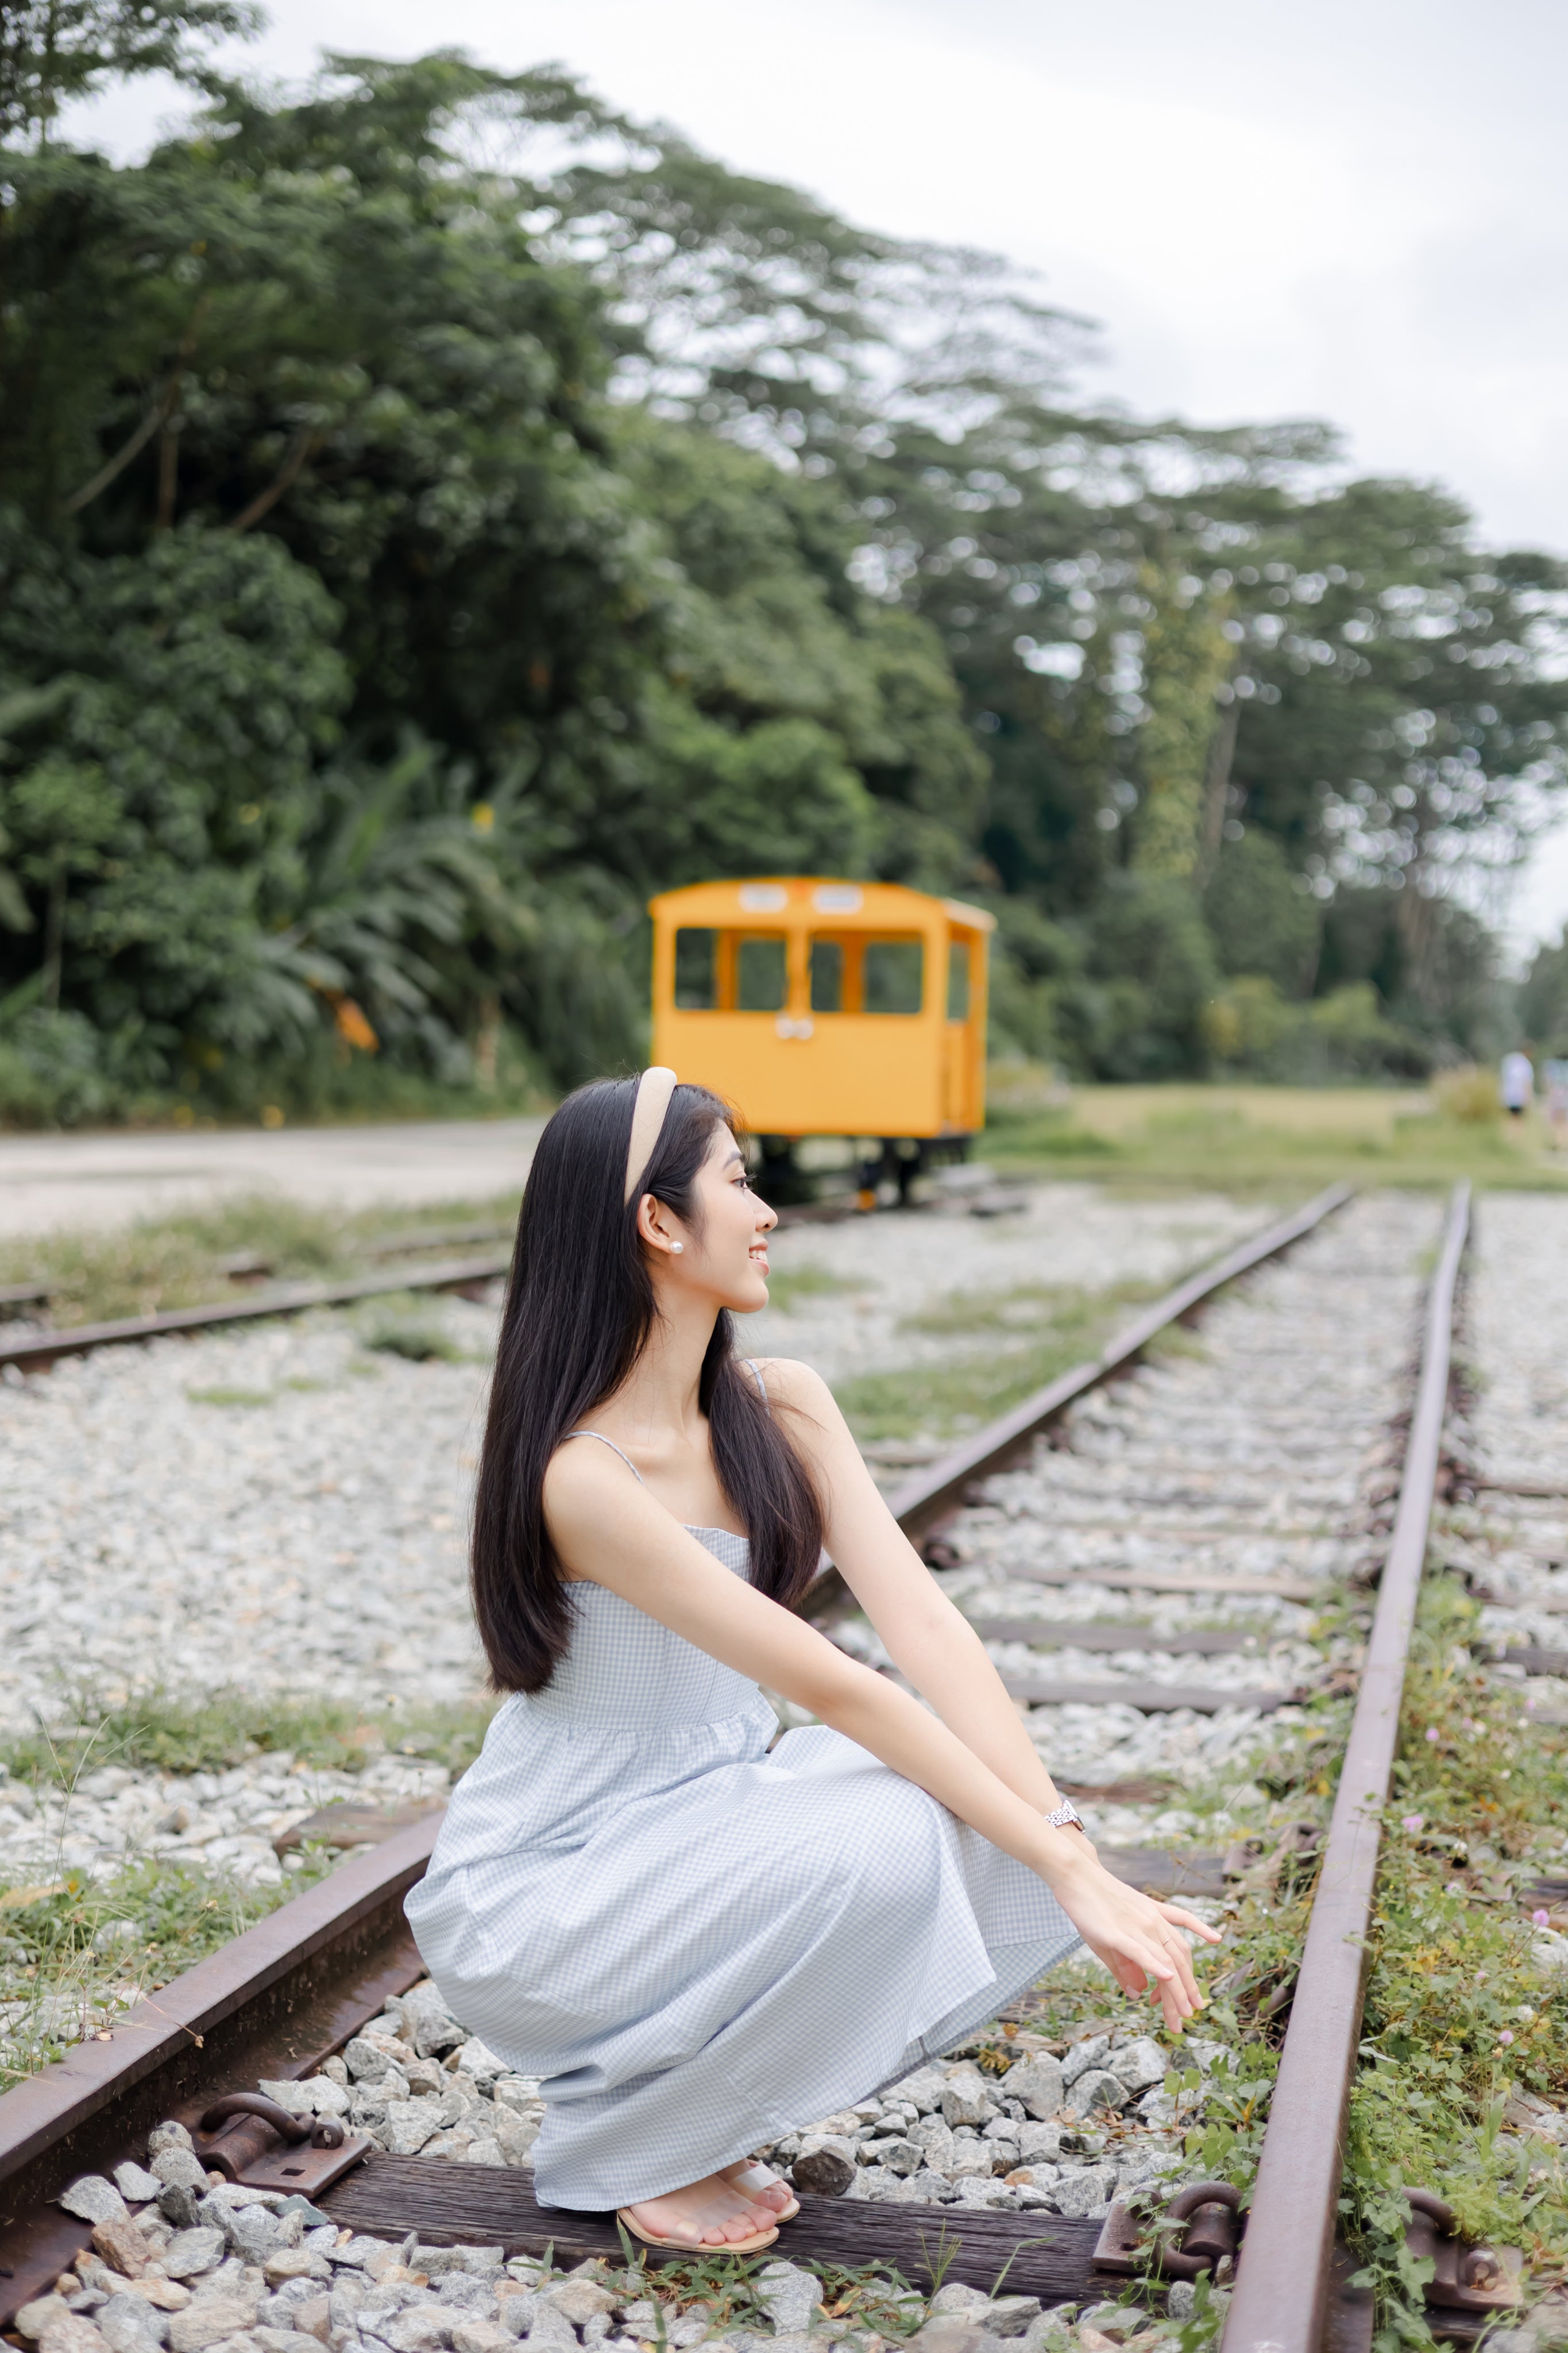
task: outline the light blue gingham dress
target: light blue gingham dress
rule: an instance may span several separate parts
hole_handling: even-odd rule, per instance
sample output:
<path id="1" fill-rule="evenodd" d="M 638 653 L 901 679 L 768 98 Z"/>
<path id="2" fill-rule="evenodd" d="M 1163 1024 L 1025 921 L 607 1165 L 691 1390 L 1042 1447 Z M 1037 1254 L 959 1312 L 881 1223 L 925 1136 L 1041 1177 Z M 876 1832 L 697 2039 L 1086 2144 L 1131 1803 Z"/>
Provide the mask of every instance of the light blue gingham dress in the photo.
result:
<path id="1" fill-rule="evenodd" d="M 961 2040 L 1075 1947 L 1078 1933 L 1044 1883 L 851 1740 L 823 1725 L 784 1733 L 759 1688 L 605 1588 L 575 1580 L 572 1643 L 545 1691 L 508 1699 L 453 1796 L 426 1874 L 405 1901 L 421 1955 L 454 2014 L 515 2070 L 544 2078 L 545 2120 L 534 2151 L 539 2201 L 572 2210 L 610 2210 L 678 2188 L 858 2099 Z M 735 1575 L 748 1574 L 748 1542 L 723 1529 L 689 1531 Z"/>

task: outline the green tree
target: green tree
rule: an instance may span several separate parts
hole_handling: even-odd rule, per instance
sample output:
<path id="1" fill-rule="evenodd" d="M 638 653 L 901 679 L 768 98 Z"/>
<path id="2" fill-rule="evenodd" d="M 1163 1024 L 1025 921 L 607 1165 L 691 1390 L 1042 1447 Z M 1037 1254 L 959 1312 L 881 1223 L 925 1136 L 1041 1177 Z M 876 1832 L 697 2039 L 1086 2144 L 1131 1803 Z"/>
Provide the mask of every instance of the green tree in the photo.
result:
<path id="1" fill-rule="evenodd" d="M 1497 1000 L 1489 941 L 1447 889 L 1460 862 L 1512 858 L 1563 780 L 1563 569 L 1530 554 L 1482 558 L 1461 508 L 1420 484 L 1345 481 L 1333 438 L 1314 425 L 1207 432 L 1086 410 L 1069 393 L 1084 332 L 994 258 L 893 242 L 616 113 L 557 72 L 497 76 L 450 52 L 404 64 L 337 58 L 317 89 L 287 102 L 209 75 L 203 42 L 242 23 L 238 6 L 67 0 L 11 13 L 0 362 L 0 1018 L 70 1086 L 224 1085 L 335 1054 L 361 1023 L 386 1061 L 452 1079 L 492 1071 L 502 1024 L 562 1082 L 637 1051 L 647 892 L 704 872 L 816 865 L 989 894 L 1002 919 L 999 1028 L 1028 1049 L 1122 1077 L 1203 1068 L 1205 1010 L 1228 975 L 1259 1039 L 1292 995 L 1375 988 L 1381 1008 L 1323 1028 L 1321 1052 L 1387 1056 L 1387 1014 L 1427 1040 L 1481 1038 Z M 65 95 L 158 63 L 205 83 L 210 104 L 190 131 L 128 171 L 43 137 Z"/>
<path id="2" fill-rule="evenodd" d="M 47 136 L 62 106 L 100 88 L 106 81 L 158 71 L 197 84 L 205 78 L 205 45 L 214 35 L 247 36 L 259 28 L 260 16 L 246 0 L 8 0 L 0 13 L 0 141 L 37 132 Z"/>
<path id="3" fill-rule="evenodd" d="M 1568 936 L 1551 944 L 1542 944 L 1536 951 L 1519 990 L 1517 1008 L 1518 1029 L 1542 1051 L 1559 1057 L 1568 1055 Z"/>
<path id="4" fill-rule="evenodd" d="M 1269 979 L 1287 997 L 1308 994 L 1316 979 L 1322 906 L 1304 887 L 1307 877 L 1292 871 L 1279 840 L 1258 828 L 1237 828 L 1235 837 L 1223 841 L 1201 902 L 1221 969 L 1226 974 L 1257 976 Z"/>
<path id="5" fill-rule="evenodd" d="M 1150 608 L 1142 633 L 1143 719 L 1139 735 L 1142 795 L 1131 862 L 1139 871 L 1186 879 L 1198 878 L 1205 864 L 1216 737 L 1223 739 L 1223 723 L 1216 697 L 1232 667 L 1232 650 L 1223 628 L 1227 600 L 1211 594 L 1191 574 L 1176 577 L 1148 565 L 1140 582 Z"/>

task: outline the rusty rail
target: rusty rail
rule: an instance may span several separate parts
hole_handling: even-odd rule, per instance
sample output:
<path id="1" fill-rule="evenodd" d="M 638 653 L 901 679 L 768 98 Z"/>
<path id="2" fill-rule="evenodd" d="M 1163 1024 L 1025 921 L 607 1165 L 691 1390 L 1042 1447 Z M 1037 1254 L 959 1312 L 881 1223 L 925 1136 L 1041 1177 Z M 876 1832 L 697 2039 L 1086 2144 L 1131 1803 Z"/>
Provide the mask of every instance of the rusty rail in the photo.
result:
<path id="1" fill-rule="evenodd" d="M 0 2327 L 68 2263 L 89 2237 L 88 2227 L 49 2202 L 72 2173 L 106 2168 L 140 2151 L 148 2126 L 163 2116 L 190 2114 L 234 2083 L 310 2074 L 393 1994 L 424 1974 L 402 1915 L 402 1896 L 422 1873 L 441 1818 L 437 1811 L 398 1831 L 112 2022 L 104 2040 L 89 2042 L 0 2099 Z M 1041 1429 L 1075 1399 L 1128 1366 L 1161 1330 L 1317 1227 L 1351 1195 L 1338 1185 L 1184 1281 L 1131 1324 L 1093 1363 L 1079 1367 L 900 1488 L 889 1502 L 910 1533 L 920 1534 L 958 1503 L 968 1482 L 1020 1457 Z M 0 1361 L 38 1361 L 102 1345 L 340 1303 L 402 1289 L 487 1280 L 505 1270 L 504 1261 L 484 1260 L 423 1269 L 416 1285 L 403 1271 L 73 1332 L 39 1335 L 0 1350 Z M 1054 2298 L 1094 2291 L 1090 2256 L 1098 2226 L 1035 2215 L 966 2215 L 955 2276 L 984 2285 L 1008 2262 L 1016 2283 Z M 881 2207 L 847 2212 L 813 2200 L 821 2231 L 849 2232 L 842 2260 L 873 2261 L 890 2218 Z M 501 2194 L 484 2168 L 451 2168 L 453 2192 Z M 549 2216 L 545 2234 L 560 2237 L 560 2218 Z M 943 2232 L 953 2224 L 952 2209 L 941 2209 Z M 529 2202 L 514 2180 L 506 2194 Z"/>
<path id="2" fill-rule="evenodd" d="M 1469 1186 L 1462 1182 L 1452 1196 L 1440 1258 L 1430 1285 L 1419 1389 L 1406 1451 L 1399 1500 L 1326 1846 L 1223 2340 L 1224 2353 L 1318 2353 L 1323 2340 L 1350 2092 L 1356 2063 L 1368 1961 L 1368 1932 L 1381 1839 L 1381 1814 L 1388 1798 L 1410 1640 L 1424 1563 L 1447 1398 L 1455 1291 L 1468 1226 Z"/>
<path id="3" fill-rule="evenodd" d="M 89 2228 L 49 2202 L 72 2175 L 143 2155 L 147 2130 L 161 2118 L 200 2106 L 216 2086 L 309 2074 L 357 2028 L 425 1973 L 401 1908 L 405 1893 L 424 1873 L 441 1818 L 434 1812 L 353 1861 L 113 2021 L 105 2038 L 84 2041 L 56 2063 L 0 2097 L 0 2327 L 68 2264 L 89 2238 Z"/>
<path id="4" fill-rule="evenodd" d="M 256 1294 L 147 1315 L 60 1329 L 37 1331 L 17 1339 L 0 1339 L 0 1364 L 41 1369 L 60 1357 L 89 1353 L 100 1347 L 138 1342 L 300 1313 L 314 1307 L 344 1305 L 379 1295 L 411 1290 L 457 1290 L 484 1284 L 508 1273 L 510 1257 L 495 1255 L 378 1273 L 330 1283 L 287 1285 Z"/>
<path id="5" fill-rule="evenodd" d="M 281 1285 L 252 1294 L 135 1317 L 31 1332 L 20 1338 L 0 1340 L 0 1364 L 42 1371 L 59 1357 L 86 1354 L 101 1347 L 135 1343 L 306 1312 L 310 1308 L 338 1306 L 399 1291 L 466 1290 L 507 1276 L 510 1263 L 510 1250 L 484 1257 L 417 1265 L 329 1282 Z M 510 1229 L 479 1225 L 435 1231 L 426 1240 L 414 1229 L 369 1246 L 373 1257 L 509 1236 Z M 837 1222 L 861 1213 L 847 1204 L 833 1203 L 784 1208 L 777 1215 L 781 1227 L 810 1222 Z M 50 1286 L 41 1281 L 0 1287 L 0 1308 L 47 1303 Z"/>

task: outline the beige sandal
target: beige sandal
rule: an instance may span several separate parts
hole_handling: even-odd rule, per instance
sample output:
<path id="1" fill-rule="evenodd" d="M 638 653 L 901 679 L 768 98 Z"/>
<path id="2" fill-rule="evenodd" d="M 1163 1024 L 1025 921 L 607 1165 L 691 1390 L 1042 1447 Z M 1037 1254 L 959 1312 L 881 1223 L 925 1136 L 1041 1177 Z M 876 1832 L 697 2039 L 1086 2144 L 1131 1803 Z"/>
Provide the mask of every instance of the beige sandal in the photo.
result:
<path id="1" fill-rule="evenodd" d="M 759 2160 L 745 2160 L 735 2166 L 721 2168 L 721 2176 L 739 2189 L 750 2192 L 773 2187 L 790 2187 L 773 2169 Z M 780 2223 L 795 2218 L 800 2211 L 799 2200 L 791 2191 L 789 2203 L 784 2210 L 773 2210 L 775 2222 Z"/>
<path id="2" fill-rule="evenodd" d="M 643 2243 L 653 2247 L 674 2250 L 690 2255 L 739 2255 L 757 2251 L 774 2243 L 778 2235 L 776 2227 L 738 2242 L 729 2241 L 711 2244 L 656 2235 L 640 2226 L 634 2219 L 630 2209 L 616 2210 L 616 2219 L 628 2232 Z"/>

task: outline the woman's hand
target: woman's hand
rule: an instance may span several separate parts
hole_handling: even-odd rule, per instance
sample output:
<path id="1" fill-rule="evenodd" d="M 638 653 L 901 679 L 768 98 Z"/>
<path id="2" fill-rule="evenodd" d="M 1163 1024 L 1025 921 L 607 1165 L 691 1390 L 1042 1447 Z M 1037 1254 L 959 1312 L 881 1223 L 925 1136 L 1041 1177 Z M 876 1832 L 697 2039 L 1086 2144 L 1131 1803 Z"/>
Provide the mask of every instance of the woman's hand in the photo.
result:
<path id="1" fill-rule="evenodd" d="M 1104 1962 L 1124 1991 L 1135 1996 L 1143 1992 L 1147 1978 L 1155 1981 L 1149 1999 L 1160 2000 L 1166 2027 L 1175 2033 L 1205 2004 L 1194 1974 L 1192 1952 L 1183 1930 L 1187 1928 L 1210 1944 L 1221 1941 L 1219 1933 L 1180 1906 L 1154 1901 L 1117 1879 L 1089 1854 L 1068 1876 L 1051 1878 L 1052 1889 L 1088 1947 Z"/>

